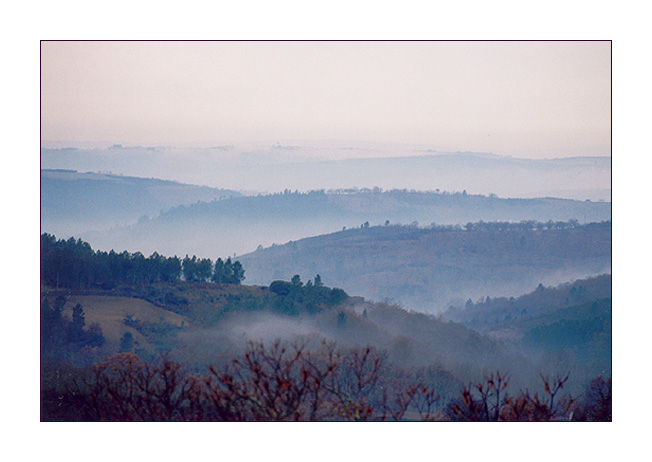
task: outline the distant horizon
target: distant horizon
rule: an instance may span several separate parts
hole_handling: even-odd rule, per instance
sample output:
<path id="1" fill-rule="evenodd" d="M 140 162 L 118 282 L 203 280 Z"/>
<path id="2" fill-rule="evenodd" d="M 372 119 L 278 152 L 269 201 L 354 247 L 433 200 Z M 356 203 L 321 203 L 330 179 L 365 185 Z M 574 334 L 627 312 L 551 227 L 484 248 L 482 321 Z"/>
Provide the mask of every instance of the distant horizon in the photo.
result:
<path id="1" fill-rule="evenodd" d="M 289 140 L 363 140 L 367 143 L 407 143 L 432 146 L 441 151 L 491 152 L 527 158 L 611 155 L 611 41 L 277 41 L 41 41 L 41 138 L 82 143 L 115 140 L 116 144 L 181 146 L 189 144 L 250 143 Z"/>
<path id="2" fill-rule="evenodd" d="M 319 146 L 315 144 L 281 146 L 274 144 L 202 148 L 186 148 L 118 145 L 122 147 L 76 148 L 42 148 L 40 169 L 59 169 L 174 181 L 185 184 L 243 191 L 247 194 L 265 194 L 289 190 L 306 191 L 380 187 L 384 190 L 446 191 L 451 192 L 466 190 L 470 194 L 495 194 L 500 197 L 556 197 L 580 200 L 611 200 L 611 156 L 576 156 L 535 159 L 469 151 L 433 152 L 418 146 L 393 145 L 372 147 L 361 145 L 336 146 Z"/>
<path id="3" fill-rule="evenodd" d="M 547 160 L 581 158 L 611 158 L 613 154 L 588 153 L 584 154 L 576 153 L 561 154 L 555 153 L 530 156 L 498 152 L 457 148 L 443 148 L 427 144 L 390 142 L 380 142 L 357 140 L 268 140 L 241 142 L 224 140 L 211 143 L 133 143 L 121 141 L 82 141 L 42 139 L 40 149 L 108 150 L 116 146 L 120 146 L 126 149 L 148 148 L 161 149 L 209 150 L 268 148 L 286 148 L 297 147 L 306 149 L 311 147 L 344 150 L 353 150 L 357 149 L 370 151 L 373 155 L 365 156 L 343 156 L 330 159 L 317 158 L 313 161 L 334 161 L 348 159 L 352 160 L 365 158 L 414 157 L 414 152 L 423 152 L 422 156 L 442 154 L 469 154 L 486 155 L 524 160 Z M 393 153 L 392 148 L 401 148 L 409 150 L 408 154 Z"/>

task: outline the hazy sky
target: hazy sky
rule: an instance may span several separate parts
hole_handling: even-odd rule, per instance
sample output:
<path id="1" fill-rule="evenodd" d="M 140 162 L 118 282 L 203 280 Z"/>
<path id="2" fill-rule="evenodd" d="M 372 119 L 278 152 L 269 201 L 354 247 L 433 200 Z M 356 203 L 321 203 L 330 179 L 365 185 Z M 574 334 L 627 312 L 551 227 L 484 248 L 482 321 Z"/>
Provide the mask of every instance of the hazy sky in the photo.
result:
<path id="1" fill-rule="evenodd" d="M 308 140 L 350 140 L 423 144 L 439 150 L 472 150 L 527 157 L 556 157 L 580 155 L 610 155 L 611 81 L 610 42 L 42 42 L 41 89 L 42 139 L 152 145 L 261 142 Z"/>

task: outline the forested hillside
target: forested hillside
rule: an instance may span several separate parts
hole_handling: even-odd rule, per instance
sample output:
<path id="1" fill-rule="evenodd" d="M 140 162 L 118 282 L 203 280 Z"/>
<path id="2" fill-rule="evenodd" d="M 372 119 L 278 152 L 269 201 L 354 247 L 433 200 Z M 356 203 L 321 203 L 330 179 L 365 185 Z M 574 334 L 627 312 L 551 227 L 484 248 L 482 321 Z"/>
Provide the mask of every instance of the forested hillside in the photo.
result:
<path id="1" fill-rule="evenodd" d="M 554 359 L 560 368 L 571 370 L 575 376 L 610 375 L 611 371 L 612 291 L 610 274 L 586 279 L 551 287 L 540 286 L 530 293 L 517 297 L 501 297 L 487 298 L 475 303 L 469 299 L 464 307 L 450 309 L 444 314 L 445 318 L 462 324 L 492 338 L 514 346 L 524 354 L 544 361 Z"/>
<path id="2" fill-rule="evenodd" d="M 129 284 L 135 286 L 142 286 L 156 282 L 176 282 L 183 276 L 185 281 L 197 282 L 214 281 L 212 282 L 238 284 L 245 278 L 242 266 L 239 261 L 232 262 L 227 256 L 226 261 L 219 258 L 214 262 L 209 258 L 201 258 L 185 256 L 183 260 L 178 257 L 165 257 L 156 252 L 148 257 L 139 252 L 94 251 L 88 243 L 72 237 L 68 239 L 58 239 L 53 235 L 44 232 L 41 236 L 41 280 L 52 287 L 72 289 L 112 289 L 122 284 Z"/>
<path id="3" fill-rule="evenodd" d="M 203 254 L 218 253 L 224 255 L 241 254 L 252 251 L 260 245 L 264 247 L 312 236 L 358 227 L 391 224 L 465 224 L 469 222 L 537 220 L 543 222 L 576 220 L 580 223 L 610 220 L 612 204 L 604 202 L 583 202 L 551 198 L 537 199 L 508 199 L 464 193 L 422 192 L 402 190 L 383 191 L 379 188 L 324 191 L 315 191 L 304 193 L 287 191 L 276 194 L 233 198 L 225 200 L 175 207 L 150 220 L 143 220 L 136 224 L 100 233 L 88 233 L 82 236 L 97 248 L 108 249 L 119 247 L 149 253 L 156 251 L 168 254 Z"/>
<path id="4" fill-rule="evenodd" d="M 443 314 L 447 319 L 464 324 L 480 332 L 485 333 L 516 325 L 530 326 L 533 320 L 553 316 L 558 311 L 596 300 L 610 298 L 612 293 L 610 273 L 591 278 L 578 280 L 554 286 L 546 287 L 542 284 L 532 291 L 518 297 L 488 297 L 475 301 L 468 299 L 464 305 L 459 307 L 452 307 Z"/>
<path id="5" fill-rule="evenodd" d="M 428 312 L 442 311 L 451 305 L 462 306 L 469 299 L 476 301 L 480 298 L 500 296 L 507 294 L 520 295 L 531 291 L 540 284 L 553 285 L 579 278 L 611 272 L 611 222 L 581 224 L 573 221 L 543 223 L 530 221 L 518 223 L 469 223 L 463 226 L 434 226 L 423 228 L 415 226 L 367 226 L 296 241 L 280 246 L 263 249 L 238 257 L 248 269 L 249 282 L 263 285 L 274 279 L 286 278 L 294 274 L 307 275 L 315 272 L 344 289 L 378 301 L 389 298 L 410 308 Z"/>
<path id="6" fill-rule="evenodd" d="M 582 371 L 571 379 L 557 374 L 556 360 L 531 357 L 525 352 L 464 327 L 427 314 L 415 313 L 387 303 L 372 303 L 325 285 L 320 275 L 304 280 L 298 275 L 263 286 L 247 286 L 214 278 L 191 277 L 208 258 L 145 257 L 127 253 L 95 251 L 83 240 L 60 240 L 46 234 L 42 236 L 41 322 L 42 374 L 42 419 L 47 420 L 520 420 L 552 420 L 587 417 L 595 403 L 569 400 L 553 403 L 556 385 L 564 385 L 566 393 L 580 394 L 591 378 Z M 498 378 L 514 390 L 540 390 L 540 394 L 502 395 L 490 415 L 478 407 L 483 399 L 476 387 Z M 176 269 L 169 278 L 153 269 L 167 262 Z M 72 256 L 74 264 L 56 278 L 61 262 Z M 149 267 L 144 277 L 133 277 L 137 268 Z M 90 276 L 102 273 L 106 279 L 99 283 Z M 213 274 L 224 268 L 211 262 Z M 270 399 L 260 408 L 253 405 L 262 399 Z M 100 272 L 114 266 L 115 273 Z M 595 386 L 606 391 L 604 381 Z"/>

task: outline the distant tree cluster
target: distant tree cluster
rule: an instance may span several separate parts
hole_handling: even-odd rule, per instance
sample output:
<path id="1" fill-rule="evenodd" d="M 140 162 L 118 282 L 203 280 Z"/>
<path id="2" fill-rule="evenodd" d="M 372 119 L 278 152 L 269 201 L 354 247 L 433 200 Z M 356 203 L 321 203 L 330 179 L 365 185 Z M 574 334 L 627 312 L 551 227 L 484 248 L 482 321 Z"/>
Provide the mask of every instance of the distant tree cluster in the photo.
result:
<path id="1" fill-rule="evenodd" d="M 181 265 L 183 277 L 186 281 L 195 282 L 206 282 L 211 281 L 220 284 L 239 284 L 245 279 L 244 270 L 241 263 L 237 260 L 233 262 L 230 257 L 225 261 L 220 258 L 214 264 L 210 258 L 198 258 L 194 255 L 190 258 L 187 254 Z"/>
<path id="2" fill-rule="evenodd" d="M 385 194 L 397 196 L 404 196 L 408 195 L 417 197 L 430 196 L 447 196 L 451 195 L 455 196 L 460 195 L 466 195 L 466 190 L 461 193 L 457 192 L 440 191 L 440 189 L 430 190 L 425 191 L 421 190 L 403 188 L 401 189 L 395 188 L 388 190 L 384 190 L 380 187 L 376 186 L 372 188 L 365 187 L 361 188 L 356 187 L 350 188 L 343 188 L 329 189 L 325 191 L 327 194 L 338 195 L 369 194 Z M 478 197 L 483 197 L 482 195 L 478 195 Z"/>
<path id="3" fill-rule="evenodd" d="M 480 221 L 476 223 L 467 223 L 463 228 L 468 231 L 510 231 L 555 230 L 570 229 L 579 226 L 579 221 L 573 218 L 568 221 L 554 221 L 550 220 L 544 223 L 533 220 L 523 220 L 519 222 L 486 222 Z M 610 226 L 610 222 L 606 222 L 601 224 Z M 593 225 L 601 225 L 599 223 Z"/>
<path id="4" fill-rule="evenodd" d="M 239 284 L 245 279 L 243 267 L 239 261 L 233 262 L 229 256 L 225 262 L 219 257 L 214 264 L 210 258 L 197 258 L 196 256 L 190 257 L 187 254 L 182 263 L 182 268 L 184 279 L 188 281 L 199 282 L 205 282 L 210 281 L 222 284 Z"/>
<path id="5" fill-rule="evenodd" d="M 191 282 L 205 282 L 211 279 L 213 268 L 213 264 L 210 258 L 197 258 L 195 255 L 191 258 L 186 255 L 182 262 L 182 272 L 185 280 Z"/>
<path id="6" fill-rule="evenodd" d="M 463 230 L 468 231 L 494 232 L 515 231 L 532 231 L 555 230 L 563 230 L 570 229 L 582 226 L 587 228 L 606 227 L 610 227 L 612 222 L 591 223 L 580 225 L 577 219 L 571 219 L 567 221 L 553 221 L 541 222 L 534 220 L 524 220 L 517 222 L 500 221 L 488 222 L 481 221 L 477 222 L 470 222 L 465 225 L 453 224 L 440 225 L 435 223 L 430 224 L 427 229 L 438 231 L 459 231 Z M 414 222 L 406 227 L 418 227 L 418 223 Z M 385 226 L 389 226 L 389 221 L 386 221 Z"/>
<path id="7" fill-rule="evenodd" d="M 177 257 L 166 257 L 155 252 L 147 258 L 140 252 L 131 253 L 126 251 L 118 253 L 113 250 L 109 252 L 93 250 L 89 244 L 79 239 L 57 240 L 55 236 L 43 232 L 41 236 L 41 280 L 49 286 L 58 288 L 81 289 L 97 288 L 111 289 L 120 284 L 141 286 L 157 282 L 175 282 L 183 276 L 186 281 L 212 281 L 220 283 L 239 284 L 244 278 L 244 269 L 238 261 L 232 262 L 230 258 L 224 263 L 220 258 L 214 266 L 210 259 L 199 259 L 195 256 L 182 260 Z"/>
<path id="8" fill-rule="evenodd" d="M 272 282 L 269 287 L 270 291 L 278 295 L 272 302 L 272 309 L 277 312 L 290 315 L 297 315 L 302 313 L 313 314 L 321 311 L 325 308 L 336 306 L 346 301 L 349 297 L 344 290 L 337 288 L 333 288 L 325 287 L 319 274 L 315 276 L 314 281 L 310 280 L 304 284 L 301 280 L 299 275 L 294 275 L 290 281 L 277 280 Z"/>
<path id="9" fill-rule="evenodd" d="M 476 222 L 470 222 L 464 225 L 456 224 L 442 224 L 432 223 L 428 225 L 420 225 L 418 221 L 414 221 L 409 224 L 391 224 L 390 220 L 386 220 L 382 225 L 374 225 L 378 227 L 380 226 L 407 229 L 425 229 L 433 231 L 447 232 L 454 231 L 492 232 L 518 231 L 522 232 L 552 230 L 566 230 L 581 227 L 590 228 L 611 227 L 611 221 L 595 223 L 580 224 L 578 220 L 574 219 L 566 221 L 555 221 L 539 222 L 535 220 L 523 220 L 518 222 L 500 221 L 486 222 L 482 221 Z M 367 221 L 358 227 L 365 229 L 370 227 L 370 223 Z"/>

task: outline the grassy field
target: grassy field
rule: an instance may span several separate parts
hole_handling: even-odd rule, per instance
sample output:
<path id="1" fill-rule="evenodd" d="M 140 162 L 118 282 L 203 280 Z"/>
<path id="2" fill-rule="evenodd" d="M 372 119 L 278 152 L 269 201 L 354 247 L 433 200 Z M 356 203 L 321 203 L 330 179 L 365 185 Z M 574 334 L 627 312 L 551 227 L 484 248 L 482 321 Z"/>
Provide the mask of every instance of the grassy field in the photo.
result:
<path id="1" fill-rule="evenodd" d="M 125 325 L 124 320 L 129 314 L 133 319 L 148 323 L 162 322 L 180 327 L 189 324 L 184 316 L 174 313 L 141 299 L 126 297 L 91 295 L 70 295 L 67 300 L 63 313 L 63 317 L 71 318 L 73 307 L 79 303 L 83 308 L 87 326 L 96 323 L 101 327 L 107 343 L 114 346 L 118 344 L 122 335 L 126 332 L 131 332 L 136 343 L 146 349 L 150 346 L 147 340 L 137 329 Z"/>

